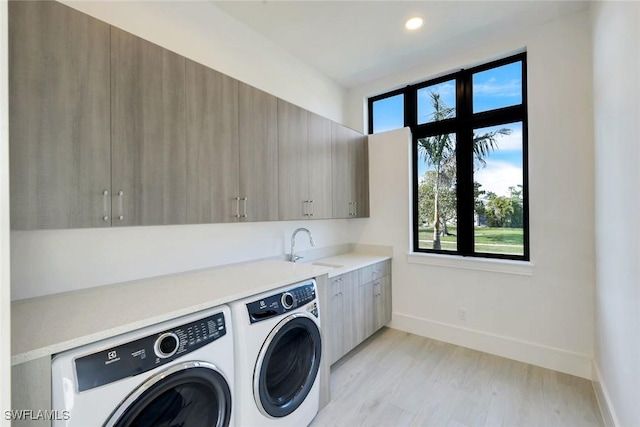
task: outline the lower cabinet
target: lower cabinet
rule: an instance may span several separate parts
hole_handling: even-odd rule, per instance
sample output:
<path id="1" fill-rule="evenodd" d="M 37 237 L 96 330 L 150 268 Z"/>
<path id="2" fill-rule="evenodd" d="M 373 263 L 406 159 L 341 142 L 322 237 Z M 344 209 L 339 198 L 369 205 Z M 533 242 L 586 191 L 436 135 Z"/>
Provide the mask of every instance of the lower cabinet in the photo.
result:
<path id="1" fill-rule="evenodd" d="M 327 339 L 329 363 L 333 364 L 343 356 L 386 324 L 391 320 L 391 281 L 390 260 L 382 262 L 329 279 L 328 315 L 323 321 Z M 374 280 L 367 280 L 372 276 Z"/>

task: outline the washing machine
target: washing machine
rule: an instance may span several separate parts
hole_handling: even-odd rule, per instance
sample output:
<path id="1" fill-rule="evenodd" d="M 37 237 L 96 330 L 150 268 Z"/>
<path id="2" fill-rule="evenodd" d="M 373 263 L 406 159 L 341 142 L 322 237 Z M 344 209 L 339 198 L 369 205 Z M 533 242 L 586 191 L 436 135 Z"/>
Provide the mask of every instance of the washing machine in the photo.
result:
<path id="1" fill-rule="evenodd" d="M 315 280 L 309 280 L 230 303 L 235 331 L 236 377 L 236 424 L 243 427 L 306 427 L 317 414 L 319 405 L 319 373 L 322 354 L 321 321 Z"/>
<path id="2" fill-rule="evenodd" d="M 63 415 L 53 423 L 53 427 L 130 426 L 167 427 L 171 426 L 208 427 L 233 427 L 234 361 L 233 330 L 229 306 L 222 306 L 199 312 L 61 353 L 52 357 L 52 409 Z"/>

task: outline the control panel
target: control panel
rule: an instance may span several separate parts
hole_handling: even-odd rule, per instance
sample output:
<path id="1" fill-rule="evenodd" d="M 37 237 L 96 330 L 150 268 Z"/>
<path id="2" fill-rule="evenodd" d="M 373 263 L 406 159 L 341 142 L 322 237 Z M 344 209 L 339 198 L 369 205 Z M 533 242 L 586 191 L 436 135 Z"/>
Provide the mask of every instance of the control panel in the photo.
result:
<path id="1" fill-rule="evenodd" d="M 309 281 L 299 286 L 246 304 L 251 324 L 274 317 L 296 309 L 316 299 L 315 281 Z"/>
<path id="2" fill-rule="evenodd" d="M 84 391 L 128 377 L 137 375 L 158 367 L 214 341 L 224 336 L 226 332 L 224 313 L 217 313 L 212 316 L 114 347 L 75 359 L 76 374 L 79 392 Z"/>

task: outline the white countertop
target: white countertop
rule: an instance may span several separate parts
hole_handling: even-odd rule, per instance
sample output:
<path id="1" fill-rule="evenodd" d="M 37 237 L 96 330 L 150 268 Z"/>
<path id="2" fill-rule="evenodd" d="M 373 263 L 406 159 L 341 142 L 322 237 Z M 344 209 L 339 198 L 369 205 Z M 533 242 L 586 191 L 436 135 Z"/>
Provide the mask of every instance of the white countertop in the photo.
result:
<path id="1" fill-rule="evenodd" d="M 333 256 L 309 262 L 313 265 L 320 266 L 324 265 L 332 269 L 328 272 L 328 277 L 331 278 L 378 262 L 390 259 L 390 256 L 366 254 L 364 253 L 351 252 L 351 253 Z"/>
<path id="2" fill-rule="evenodd" d="M 351 253 L 303 263 L 294 263 L 278 260 L 265 260 L 150 278 L 59 294 L 12 302 L 12 364 L 15 365 L 77 347 L 144 327 L 159 323 L 266 291 L 326 274 L 332 277 L 390 258 L 386 256 Z M 335 265 L 340 267 L 321 266 L 316 263 Z"/>

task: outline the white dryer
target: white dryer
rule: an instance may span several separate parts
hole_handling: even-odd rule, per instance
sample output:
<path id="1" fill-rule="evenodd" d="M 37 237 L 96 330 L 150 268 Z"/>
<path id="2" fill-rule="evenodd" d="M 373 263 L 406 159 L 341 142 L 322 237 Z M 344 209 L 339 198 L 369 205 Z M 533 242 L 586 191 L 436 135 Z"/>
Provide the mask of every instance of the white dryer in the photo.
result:
<path id="1" fill-rule="evenodd" d="M 298 427 L 307 426 L 317 414 L 319 405 L 319 371 L 322 352 L 321 326 L 315 279 L 303 282 L 230 303 L 235 328 L 236 380 L 236 422 L 239 427 Z"/>
<path id="2" fill-rule="evenodd" d="M 121 335 L 55 355 L 52 361 L 52 408 L 66 415 L 52 424 L 55 427 L 117 426 L 122 427 L 144 426 L 153 427 L 187 426 L 192 427 L 228 427 L 234 425 L 232 406 L 234 387 L 234 362 L 233 333 L 230 311 L 227 306 L 221 306 Z"/>

